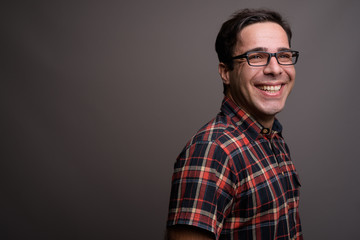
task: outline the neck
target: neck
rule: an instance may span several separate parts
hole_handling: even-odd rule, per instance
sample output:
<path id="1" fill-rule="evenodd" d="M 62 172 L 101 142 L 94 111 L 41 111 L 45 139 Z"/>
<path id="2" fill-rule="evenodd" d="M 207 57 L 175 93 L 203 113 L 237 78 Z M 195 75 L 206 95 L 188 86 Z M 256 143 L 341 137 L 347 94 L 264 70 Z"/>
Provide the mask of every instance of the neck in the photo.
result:
<path id="1" fill-rule="evenodd" d="M 255 115 L 254 117 L 260 124 L 266 128 L 267 128 L 271 129 L 273 125 L 275 119 L 276 118 L 272 117 L 268 119 L 261 119 L 261 120 L 257 118 L 256 117 Z"/>
<path id="2" fill-rule="evenodd" d="M 248 111 L 246 107 L 242 106 L 242 104 L 237 101 L 233 98 L 231 94 L 227 94 L 227 98 L 228 97 L 235 103 L 244 111 L 251 116 L 264 127 L 267 128 L 271 129 L 273 125 L 275 118 L 275 116 L 271 115 L 259 115 L 254 112 L 252 113 Z"/>

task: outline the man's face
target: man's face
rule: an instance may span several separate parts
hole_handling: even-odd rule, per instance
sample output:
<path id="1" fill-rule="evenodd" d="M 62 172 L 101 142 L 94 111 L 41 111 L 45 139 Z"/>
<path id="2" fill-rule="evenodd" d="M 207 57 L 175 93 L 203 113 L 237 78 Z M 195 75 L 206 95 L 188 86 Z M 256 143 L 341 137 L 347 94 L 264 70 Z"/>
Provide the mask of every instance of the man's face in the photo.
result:
<path id="1" fill-rule="evenodd" d="M 287 66 L 279 65 L 275 57 L 272 57 L 268 65 L 260 67 L 249 66 L 245 59 L 234 60 L 234 69 L 231 71 L 225 71 L 225 75 L 221 74 L 224 82 L 229 87 L 228 95 L 244 110 L 265 126 L 273 122 L 275 115 L 283 109 L 287 98 L 293 87 L 295 79 L 295 69 L 293 65 Z M 270 22 L 251 24 L 246 27 L 238 34 L 237 41 L 234 51 L 234 56 L 239 55 L 252 50 L 264 51 L 273 53 L 290 48 L 286 32 L 280 25 Z"/>

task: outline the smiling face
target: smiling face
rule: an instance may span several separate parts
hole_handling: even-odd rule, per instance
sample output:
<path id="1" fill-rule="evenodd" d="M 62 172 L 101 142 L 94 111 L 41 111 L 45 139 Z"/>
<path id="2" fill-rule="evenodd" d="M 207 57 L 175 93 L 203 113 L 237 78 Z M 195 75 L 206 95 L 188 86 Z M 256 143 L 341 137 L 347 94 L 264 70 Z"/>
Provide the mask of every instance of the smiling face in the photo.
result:
<path id="1" fill-rule="evenodd" d="M 271 128 L 276 114 L 284 108 L 286 100 L 293 87 L 295 79 L 295 69 L 293 65 L 287 66 L 279 65 L 275 57 L 272 57 L 268 65 L 260 67 L 249 66 L 245 59 L 234 60 L 234 69 L 230 70 L 222 63 L 219 64 L 219 72 L 228 89 L 226 95 L 232 99 L 237 104 L 246 112 L 252 116 L 264 126 Z M 269 52 L 273 53 L 290 48 L 286 32 L 279 24 L 271 22 L 264 22 L 248 25 L 237 34 L 237 42 L 235 46 L 233 56 L 239 55 L 252 50 Z"/>

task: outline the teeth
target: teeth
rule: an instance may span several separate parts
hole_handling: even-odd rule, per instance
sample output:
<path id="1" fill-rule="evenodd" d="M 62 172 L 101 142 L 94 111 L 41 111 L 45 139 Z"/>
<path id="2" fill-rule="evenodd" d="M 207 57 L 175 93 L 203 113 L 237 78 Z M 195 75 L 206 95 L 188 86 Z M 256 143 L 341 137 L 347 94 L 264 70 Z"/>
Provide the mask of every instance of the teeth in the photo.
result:
<path id="1" fill-rule="evenodd" d="M 279 91 L 281 87 L 281 85 L 271 86 L 261 85 L 263 86 L 258 86 L 258 88 L 265 91 L 269 91 L 273 92 L 275 91 Z"/>

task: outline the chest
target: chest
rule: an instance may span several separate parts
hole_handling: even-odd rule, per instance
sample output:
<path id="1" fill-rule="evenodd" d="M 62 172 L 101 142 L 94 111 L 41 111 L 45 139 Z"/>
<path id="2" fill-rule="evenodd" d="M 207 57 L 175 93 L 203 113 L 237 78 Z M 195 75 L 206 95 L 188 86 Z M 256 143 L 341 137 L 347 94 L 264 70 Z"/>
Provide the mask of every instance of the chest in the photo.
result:
<path id="1" fill-rule="evenodd" d="M 285 215 L 289 208 L 294 208 L 298 201 L 300 184 L 298 178 L 295 168 L 291 160 L 289 151 L 287 146 L 282 138 L 277 138 L 271 139 L 265 138 L 261 138 L 256 141 L 252 142 L 241 148 L 233 158 L 238 173 L 240 185 L 237 188 L 235 208 L 242 217 L 249 218 L 256 215 L 260 212 L 283 212 Z"/>

